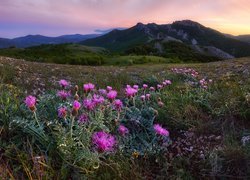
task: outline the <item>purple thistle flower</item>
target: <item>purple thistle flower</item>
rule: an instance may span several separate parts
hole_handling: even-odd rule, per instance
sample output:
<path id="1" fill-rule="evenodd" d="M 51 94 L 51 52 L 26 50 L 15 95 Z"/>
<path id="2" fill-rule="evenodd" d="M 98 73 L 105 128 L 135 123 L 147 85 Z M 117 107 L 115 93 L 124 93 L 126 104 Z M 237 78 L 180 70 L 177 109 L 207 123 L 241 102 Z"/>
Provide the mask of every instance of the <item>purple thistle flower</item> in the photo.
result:
<path id="1" fill-rule="evenodd" d="M 95 132 L 92 136 L 92 143 L 94 147 L 97 151 L 102 153 L 103 152 L 108 152 L 113 151 L 114 147 L 114 146 L 116 143 L 115 137 L 110 134 L 103 131 L 98 131 L 100 132 Z"/>
<path id="2" fill-rule="evenodd" d="M 84 124 L 82 123 L 86 123 L 89 119 L 88 115 L 87 114 L 83 114 L 79 116 L 78 121 L 78 122 Z"/>
<path id="3" fill-rule="evenodd" d="M 128 86 L 125 90 L 127 97 L 131 97 L 135 96 L 135 95 L 138 91 L 136 89 L 129 87 Z"/>
<path id="4" fill-rule="evenodd" d="M 94 90 L 95 86 L 95 85 L 91 83 L 86 83 L 88 84 L 84 84 L 83 87 L 85 92 L 88 92 Z"/>
<path id="5" fill-rule="evenodd" d="M 156 133 L 157 134 L 163 136 L 169 136 L 169 131 L 165 129 L 159 124 L 155 124 L 153 127 Z"/>
<path id="6" fill-rule="evenodd" d="M 145 101 L 146 97 L 147 96 L 143 95 L 139 97 L 142 99 L 140 100 Z"/>
<path id="7" fill-rule="evenodd" d="M 58 117 L 61 118 L 65 118 L 67 115 L 67 108 L 65 107 L 60 107 L 58 110 Z"/>
<path id="8" fill-rule="evenodd" d="M 117 95 L 117 91 L 113 90 L 109 91 L 107 94 L 107 98 L 111 100 L 114 100 L 115 99 Z"/>
<path id="9" fill-rule="evenodd" d="M 137 90 L 139 89 L 139 86 L 137 85 L 133 85 L 133 88 Z"/>
<path id="10" fill-rule="evenodd" d="M 25 101 L 26 106 L 32 111 L 35 111 L 36 99 L 36 97 L 30 95 L 26 97 L 24 103 Z"/>
<path id="11" fill-rule="evenodd" d="M 61 90 L 57 92 L 57 96 L 59 96 L 62 100 L 66 100 L 67 98 L 68 96 L 69 98 L 70 93 L 65 91 L 66 90 Z"/>
<path id="12" fill-rule="evenodd" d="M 129 131 L 124 125 L 120 125 L 118 129 L 119 134 L 123 136 L 124 136 L 129 133 Z"/>
<path id="13" fill-rule="evenodd" d="M 94 110 L 94 109 L 96 105 L 96 103 L 91 100 L 93 99 L 85 99 L 83 102 L 84 107 L 88 110 L 90 111 Z"/>
<path id="14" fill-rule="evenodd" d="M 118 99 L 114 101 L 114 105 L 116 110 L 118 111 L 122 111 L 121 110 L 123 106 L 123 104 L 121 100 L 119 99 Z"/>
<path id="15" fill-rule="evenodd" d="M 98 92 L 102 95 L 106 95 L 107 93 L 108 92 L 104 89 L 99 89 Z"/>
<path id="16" fill-rule="evenodd" d="M 155 91 L 155 88 L 153 87 L 148 88 L 151 90 L 149 91 Z"/>
<path id="17" fill-rule="evenodd" d="M 143 88 L 145 89 L 149 87 L 148 86 L 147 84 L 143 84 Z"/>
<path id="18" fill-rule="evenodd" d="M 112 87 L 111 86 L 107 86 L 106 90 L 107 88 L 107 91 L 111 91 L 112 89 Z"/>
<path id="19" fill-rule="evenodd" d="M 102 104 L 105 100 L 103 96 L 101 96 L 94 94 L 93 97 L 92 102 L 93 100 L 93 103 L 97 104 L 95 105 Z"/>
<path id="20" fill-rule="evenodd" d="M 63 79 L 59 81 L 59 84 L 64 88 L 68 86 L 70 84 L 65 80 Z"/>
<path id="21" fill-rule="evenodd" d="M 76 99 L 73 103 L 73 109 L 77 111 L 78 111 L 81 106 L 81 105 Z"/>
<path id="22" fill-rule="evenodd" d="M 151 95 L 150 94 L 146 94 L 147 101 L 148 100 L 149 100 Z"/>

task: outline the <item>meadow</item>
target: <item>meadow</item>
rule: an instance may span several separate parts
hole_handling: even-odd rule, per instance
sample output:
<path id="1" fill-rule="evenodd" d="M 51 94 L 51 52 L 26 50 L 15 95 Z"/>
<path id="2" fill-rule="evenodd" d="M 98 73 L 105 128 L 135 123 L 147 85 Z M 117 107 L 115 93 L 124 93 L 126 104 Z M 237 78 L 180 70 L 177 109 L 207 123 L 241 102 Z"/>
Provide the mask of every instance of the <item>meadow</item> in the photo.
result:
<path id="1" fill-rule="evenodd" d="M 250 173 L 250 58 L 245 58 L 205 63 L 176 64 L 170 60 L 165 63 L 166 58 L 162 58 L 151 56 L 150 60 L 143 56 L 113 57 L 112 66 L 81 66 L 46 63 L 31 62 L 19 59 L 0 57 L 0 138 L 0 177 L 4 179 L 127 179 L 181 179 L 207 179 L 216 178 L 221 179 L 234 178 L 249 179 Z"/>

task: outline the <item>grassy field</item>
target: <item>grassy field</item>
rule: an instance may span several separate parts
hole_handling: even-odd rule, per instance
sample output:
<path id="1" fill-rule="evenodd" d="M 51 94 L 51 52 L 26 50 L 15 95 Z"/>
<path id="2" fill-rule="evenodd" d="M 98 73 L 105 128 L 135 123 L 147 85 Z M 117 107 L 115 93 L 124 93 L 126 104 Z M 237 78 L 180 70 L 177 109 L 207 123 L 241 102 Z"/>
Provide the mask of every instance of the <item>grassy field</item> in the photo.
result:
<path id="1" fill-rule="evenodd" d="M 218 58 L 206 56 L 196 53 L 189 47 L 180 43 L 172 42 L 167 43 L 163 43 L 162 53 L 157 53 L 155 49 L 151 48 L 145 48 L 144 46 L 140 46 L 133 48 L 129 51 L 125 52 L 111 52 L 103 48 L 97 47 L 91 47 L 78 44 L 64 44 L 54 45 L 50 44 L 31 47 L 23 49 L 19 48 L 12 48 L 0 49 L 0 56 L 5 56 L 14 58 L 23 59 L 34 62 L 54 63 L 59 64 L 84 65 L 100 66 L 101 65 L 118 65 L 122 66 L 127 65 L 146 64 L 179 63 L 210 62 L 218 60 Z M 154 46 L 153 42 L 150 46 Z"/>
<path id="2" fill-rule="evenodd" d="M 64 171 L 50 162 L 52 157 L 48 156 L 40 165 L 47 178 L 76 178 L 82 175 L 91 179 L 131 179 L 132 175 L 136 179 L 163 179 L 167 177 L 171 179 L 209 179 L 213 178 L 222 179 L 250 178 L 250 141 L 246 139 L 250 138 L 250 58 L 245 58 L 208 63 L 186 64 L 154 64 L 155 62 L 162 63 L 163 59 L 156 57 L 150 57 L 154 61 L 146 60 L 148 64 L 130 66 L 129 61 L 141 61 L 141 57 L 130 57 L 114 58 L 114 62 L 122 62 L 127 61 L 124 66 L 81 66 L 39 63 L 0 57 L 0 79 L 1 85 L 0 106 L 5 108 L 0 113 L 2 119 L 8 119 L 11 124 L 5 124 L 0 121 L 0 171 L 0 177 L 13 178 L 21 177 L 33 179 L 38 177 L 33 167 L 34 162 L 28 153 L 33 148 L 36 154 L 41 152 L 28 143 L 25 147 L 13 143 L 15 139 L 5 140 L 7 128 L 10 135 L 17 136 L 11 129 L 16 112 L 10 108 L 18 109 L 19 104 L 23 102 L 24 97 L 29 94 L 40 96 L 45 92 L 56 90 L 59 79 L 65 79 L 73 85 L 78 84 L 81 89 L 84 83 L 91 82 L 101 88 L 105 88 L 108 84 L 118 91 L 119 98 L 124 99 L 123 88 L 128 84 L 136 84 L 140 86 L 145 83 L 154 87 L 165 79 L 170 79 L 173 84 L 160 92 L 159 96 L 164 105 L 163 107 L 154 107 L 157 112 L 156 122 L 161 124 L 170 131 L 170 138 L 172 142 L 164 153 L 153 155 L 125 156 L 119 153 L 112 156 L 102 156 L 99 167 L 88 173 L 80 171 L 75 167 L 68 164 L 63 164 L 71 170 Z M 199 73 L 196 79 L 185 74 L 173 72 L 171 68 L 191 68 Z M 192 84 L 192 82 L 198 83 L 203 78 L 212 80 L 207 89 Z M 10 109 L 13 114 L 9 113 Z"/>

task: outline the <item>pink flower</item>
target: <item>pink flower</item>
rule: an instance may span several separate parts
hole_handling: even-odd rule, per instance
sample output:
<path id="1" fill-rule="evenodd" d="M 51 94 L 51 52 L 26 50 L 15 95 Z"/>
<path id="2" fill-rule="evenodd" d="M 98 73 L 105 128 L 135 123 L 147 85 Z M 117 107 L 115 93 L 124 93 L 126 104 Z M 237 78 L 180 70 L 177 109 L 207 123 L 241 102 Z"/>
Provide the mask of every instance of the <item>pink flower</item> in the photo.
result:
<path id="1" fill-rule="evenodd" d="M 36 99 L 36 97 L 30 95 L 26 97 L 25 101 L 24 101 L 26 105 L 31 111 L 35 111 Z"/>
<path id="2" fill-rule="evenodd" d="M 159 90 L 163 88 L 164 87 L 160 84 L 158 84 L 157 86 L 157 90 L 158 88 Z"/>
<path id="3" fill-rule="evenodd" d="M 150 94 L 146 94 L 147 101 L 148 100 L 149 100 L 151 95 Z"/>
<path id="4" fill-rule="evenodd" d="M 148 88 L 151 90 L 149 91 L 155 91 L 155 88 L 153 87 Z"/>
<path id="5" fill-rule="evenodd" d="M 91 83 L 86 83 L 88 84 L 84 84 L 83 87 L 85 92 L 88 92 L 94 90 L 95 86 L 95 85 Z"/>
<path id="6" fill-rule="evenodd" d="M 59 81 L 59 84 L 64 88 L 68 86 L 70 84 L 65 80 L 63 79 Z"/>
<path id="7" fill-rule="evenodd" d="M 116 110 L 118 111 L 122 111 L 121 110 L 123 106 L 123 104 L 121 100 L 119 99 L 118 99 L 114 101 L 114 105 Z"/>
<path id="8" fill-rule="evenodd" d="M 149 87 L 148 86 L 147 84 L 143 84 L 143 88 L 145 89 Z"/>
<path id="9" fill-rule="evenodd" d="M 78 122 L 81 123 L 86 123 L 89 119 L 88 115 L 87 114 L 83 114 L 79 116 Z"/>
<path id="10" fill-rule="evenodd" d="M 106 95 L 107 93 L 108 92 L 104 89 L 99 89 L 98 92 L 102 95 Z"/>
<path id="11" fill-rule="evenodd" d="M 81 105 L 76 99 L 73 103 L 73 109 L 77 111 L 80 109 Z"/>
<path id="12" fill-rule="evenodd" d="M 140 97 L 142 101 L 145 101 L 146 97 L 147 96 L 143 95 Z"/>
<path id="13" fill-rule="evenodd" d="M 126 88 L 131 88 L 131 85 L 126 85 Z"/>
<path id="14" fill-rule="evenodd" d="M 61 90 L 57 92 L 57 96 L 59 96 L 62 100 L 66 100 L 66 98 L 70 95 L 68 91 L 67 93 L 65 90 Z"/>
<path id="15" fill-rule="evenodd" d="M 165 81 L 167 85 L 171 85 L 172 84 L 171 80 L 165 80 Z"/>
<path id="16" fill-rule="evenodd" d="M 65 107 L 60 107 L 58 110 L 58 117 L 61 118 L 65 118 L 67 115 L 67 108 Z"/>
<path id="17" fill-rule="evenodd" d="M 93 97 L 92 101 L 97 105 L 100 104 L 102 104 L 104 101 L 105 100 L 103 96 L 101 96 L 94 94 Z"/>
<path id="18" fill-rule="evenodd" d="M 135 96 L 135 95 L 138 91 L 136 89 L 129 87 L 128 86 L 125 90 L 127 97 L 131 97 Z"/>
<path id="19" fill-rule="evenodd" d="M 133 88 L 137 90 L 139 89 L 139 86 L 137 85 L 133 85 Z"/>
<path id="20" fill-rule="evenodd" d="M 155 124 L 153 127 L 156 133 L 157 134 L 163 136 L 169 136 L 169 131 L 165 129 L 160 125 L 159 124 Z"/>
<path id="21" fill-rule="evenodd" d="M 96 108 L 96 103 L 94 102 L 90 99 L 85 99 L 83 102 L 83 104 L 86 109 L 91 111 L 94 110 L 95 106 Z"/>
<path id="22" fill-rule="evenodd" d="M 101 152 L 106 152 L 113 151 L 114 147 L 114 146 L 116 143 L 115 137 L 111 135 L 110 134 L 103 131 L 98 131 L 100 132 L 95 132 L 92 136 L 92 143 L 94 147 L 97 151 L 103 153 Z"/>
<path id="23" fill-rule="evenodd" d="M 117 95 L 117 91 L 113 90 L 111 90 L 111 91 L 107 93 L 107 98 L 111 100 L 114 100 L 115 99 Z"/>
<path id="24" fill-rule="evenodd" d="M 120 125 L 118 129 L 119 134 L 123 136 L 124 136 L 129 133 L 129 131 L 124 125 Z"/>
<path id="25" fill-rule="evenodd" d="M 165 82 L 166 81 L 162 82 L 163 86 L 166 86 L 168 84 Z"/>
<path id="26" fill-rule="evenodd" d="M 107 91 L 111 91 L 112 89 L 112 87 L 111 86 L 107 86 L 106 90 L 107 88 Z"/>

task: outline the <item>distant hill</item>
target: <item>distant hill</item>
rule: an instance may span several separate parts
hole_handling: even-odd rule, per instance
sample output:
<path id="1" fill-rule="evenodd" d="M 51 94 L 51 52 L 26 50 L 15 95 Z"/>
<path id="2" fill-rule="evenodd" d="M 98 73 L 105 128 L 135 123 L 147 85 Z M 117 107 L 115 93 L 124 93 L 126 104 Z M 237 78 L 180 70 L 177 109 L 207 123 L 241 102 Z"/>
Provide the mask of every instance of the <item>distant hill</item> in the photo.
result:
<path id="1" fill-rule="evenodd" d="M 39 35 L 29 35 L 22 37 L 11 39 L 0 38 L 0 48 L 7 48 L 11 46 L 13 46 L 19 48 L 24 48 L 33 46 L 37 46 L 43 44 L 53 44 L 72 43 L 76 43 L 87 39 L 94 38 L 100 36 L 100 34 L 91 34 L 83 35 L 79 34 L 76 34 L 72 35 L 66 35 L 55 37 L 50 37 Z"/>
<path id="2" fill-rule="evenodd" d="M 240 36 L 235 36 L 234 38 L 239 40 L 242 41 L 250 43 L 250 35 L 238 35 Z"/>
<path id="3" fill-rule="evenodd" d="M 149 43 L 154 40 L 169 41 L 175 41 L 186 44 L 191 47 L 193 46 L 193 49 L 199 53 L 205 53 L 202 49 L 206 49 L 212 56 L 228 58 L 250 56 L 250 45 L 247 43 L 227 36 L 215 30 L 206 27 L 196 22 L 188 20 L 181 21 L 177 21 L 171 24 L 158 25 L 154 23 L 146 24 L 139 23 L 131 28 L 123 30 L 114 30 L 109 33 L 102 36 L 82 41 L 80 44 L 94 46 L 98 46 L 103 47 L 115 52 L 123 52 L 131 48 Z"/>
<path id="4" fill-rule="evenodd" d="M 69 64 L 90 65 L 99 65 L 103 64 L 104 58 L 105 56 L 109 54 L 109 51 L 105 50 L 104 48 L 94 47 L 89 47 L 77 44 L 59 44 L 55 45 L 51 44 L 45 44 L 47 45 L 43 45 L 26 48 L 12 48 L 0 49 L 0 56 L 4 56 L 24 59 L 26 60 L 38 62 L 54 63 L 63 64 Z"/>

